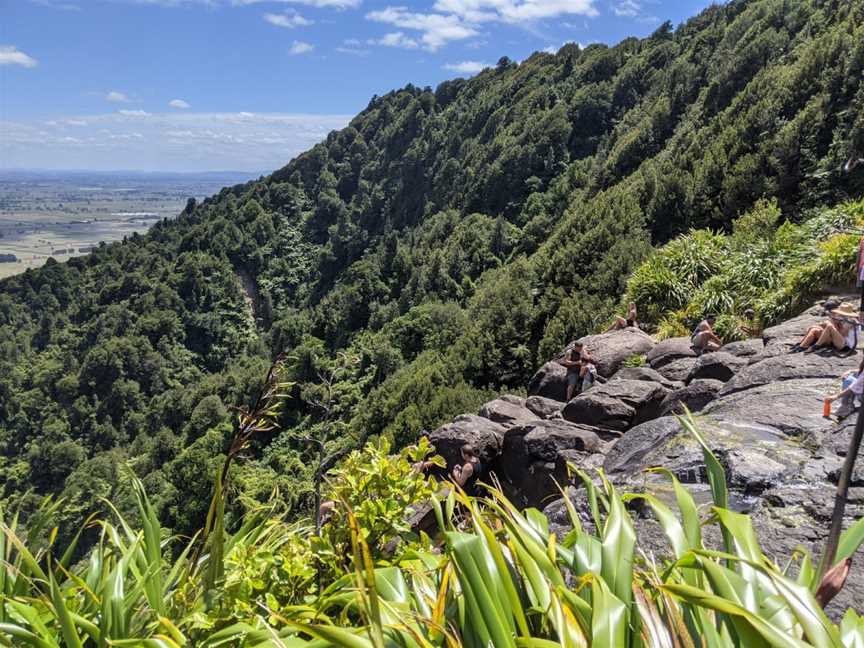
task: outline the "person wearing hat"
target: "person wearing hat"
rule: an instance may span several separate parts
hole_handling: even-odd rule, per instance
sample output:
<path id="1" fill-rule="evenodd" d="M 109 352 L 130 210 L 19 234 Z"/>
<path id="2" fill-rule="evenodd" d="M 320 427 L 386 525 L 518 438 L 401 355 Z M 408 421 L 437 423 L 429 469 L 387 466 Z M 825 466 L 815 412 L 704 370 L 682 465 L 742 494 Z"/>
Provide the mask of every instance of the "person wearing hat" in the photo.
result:
<path id="1" fill-rule="evenodd" d="M 858 344 L 859 314 L 851 303 L 844 302 L 830 312 L 828 320 L 809 329 L 804 338 L 793 348 L 792 352 L 803 351 L 807 352 L 822 347 L 832 347 L 838 351 L 855 350 Z"/>

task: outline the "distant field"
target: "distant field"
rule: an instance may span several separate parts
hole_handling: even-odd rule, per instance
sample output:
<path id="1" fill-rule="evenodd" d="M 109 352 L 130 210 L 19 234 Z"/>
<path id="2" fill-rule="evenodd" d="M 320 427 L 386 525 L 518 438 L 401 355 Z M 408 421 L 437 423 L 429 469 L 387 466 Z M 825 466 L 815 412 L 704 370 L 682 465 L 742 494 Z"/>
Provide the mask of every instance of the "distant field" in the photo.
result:
<path id="1" fill-rule="evenodd" d="M 217 192 L 223 187 L 245 182 L 255 176 L 241 173 L 202 174 L 123 174 L 15 172 L 0 172 L 0 256 L 12 254 L 18 259 L 14 262 L 0 262 L 0 279 L 43 265 L 51 256 L 60 261 L 83 254 L 100 243 L 121 240 L 134 232 L 143 233 L 159 219 L 176 216 L 183 208 L 190 197 L 201 199 Z"/>

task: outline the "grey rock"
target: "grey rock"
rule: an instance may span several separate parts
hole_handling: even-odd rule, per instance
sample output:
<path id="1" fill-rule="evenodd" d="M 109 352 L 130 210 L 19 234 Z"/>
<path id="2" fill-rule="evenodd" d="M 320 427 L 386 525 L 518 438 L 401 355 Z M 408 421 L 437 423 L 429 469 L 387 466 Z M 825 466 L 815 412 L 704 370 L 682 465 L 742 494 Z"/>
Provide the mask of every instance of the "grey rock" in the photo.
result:
<path id="1" fill-rule="evenodd" d="M 650 366 L 656 370 L 676 360 L 687 358 L 695 358 L 696 355 L 692 348 L 690 337 L 679 337 L 677 338 L 670 338 L 657 343 L 652 350 L 648 352 L 646 358 Z"/>
<path id="2" fill-rule="evenodd" d="M 685 413 L 684 406 L 692 412 L 699 412 L 709 403 L 713 401 L 724 385 L 722 381 L 710 379 L 696 379 L 689 384 L 673 391 L 666 396 L 660 407 L 660 416 Z"/>
<path id="3" fill-rule="evenodd" d="M 686 381 L 691 371 L 697 362 L 697 358 L 695 356 L 680 358 L 673 360 L 668 363 L 656 368 L 659 373 L 669 380 L 682 383 Z"/>
<path id="4" fill-rule="evenodd" d="M 635 355 L 644 355 L 651 351 L 655 344 L 651 337 L 637 328 L 627 328 L 625 329 L 584 337 L 580 340 L 595 359 L 598 373 L 604 377 L 610 377 L 621 368 L 626 359 Z"/>
<path id="5" fill-rule="evenodd" d="M 757 355 L 764 350 L 764 341 L 760 338 L 752 338 L 747 340 L 732 342 L 724 345 L 720 350 L 735 356 L 749 358 Z"/>
<path id="6" fill-rule="evenodd" d="M 692 368 L 688 376 L 687 383 L 697 379 L 710 379 L 719 380 L 725 382 L 729 380 L 740 370 L 747 366 L 748 362 L 746 358 L 737 356 L 721 351 L 706 353 L 700 356 Z"/>
<path id="7" fill-rule="evenodd" d="M 845 370 L 857 368 L 858 360 L 854 355 L 847 357 L 840 357 L 831 353 L 824 355 L 813 353 L 800 353 L 779 355 L 762 359 L 740 370 L 721 390 L 720 396 L 726 395 L 764 385 L 788 380 L 809 379 L 825 379 L 836 380 Z"/>
<path id="8" fill-rule="evenodd" d="M 429 435 L 429 439 L 436 449 L 437 454 L 441 455 L 447 462 L 448 469 L 461 462 L 461 449 L 464 444 L 469 443 L 473 446 L 483 464 L 489 465 L 500 452 L 505 428 L 499 424 L 481 416 L 471 415 L 462 415 L 456 417 L 453 421 L 440 427 Z"/>
<path id="9" fill-rule="evenodd" d="M 661 385 L 650 381 L 621 379 L 595 386 L 570 401 L 562 411 L 564 419 L 575 423 L 618 430 L 624 430 L 633 425 L 658 416 L 661 402 L 669 391 Z"/>
<path id="10" fill-rule="evenodd" d="M 498 399 L 512 404 L 524 407 L 526 402 L 526 398 L 510 394 L 499 395 Z"/>
<path id="11" fill-rule="evenodd" d="M 534 375 L 528 385 L 528 394 L 531 396 L 540 396 L 562 402 L 566 402 L 567 373 L 567 369 L 557 362 L 551 361 L 544 364 Z"/>
<path id="12" fill-rule="evenodd" d="M 705 407 L 703 412 L 716 420 L 731 423 L 743 429 L 768 430 L 794 436 L 822 433 L 833 426 L 832 421 L 822 418 L 822 404 L 825 396 L 837 388 L 833 380 L 805 379 L 801 380 L 789 380 L 767 384 L 720 397 Z"/>
<path id="13" fill-rule="evenodd" d="M 611 475 L 618 473 L 634 474 L 652 465 L 658 465 L 651 462 L 649 458 L 659 448 L 665 445 L 666 441 L 681 434 L 682 428 L 675 417 L 663 417 L 636 426 L 631 429 L 608 450 L 604 464 L 604 470 Z"/>
<path id="14" fill-rule="evenodd" d="M 605 449 L 605 445 L 593 429 L 587 426 L 580 426 L 560 420 L 545 420 L 513 427 L 505 432 L 502 454 L 494 465 L 497 474 L 503 481 L 507 494 L 520 506 L 536 506 L 559 493 L 556 481 L 563 486 L 567 482 L 566 462 L 570 461 L 581 465 L 593 455 Z"/>
<path id="15" fill-rule="evenodd" d="M 517 424 L 531 421 L 540 418 L 533 412 L 524 406 L 524 399 L 519 399 L 515 402 L 512 400 L 507 400 L 504 397 L 485 403 L 479 411 L 478 415 L 500 424 L 506 427 L 510 427 Z"/>
<path id="16" fill-rule="evenodd" d="M 759 452 L 747 448 L 731 449 L 721 454 L 720 459 L 726 472 L 727 482 L 730 487 L 741 490 L 748 494 L 758 494 L 775 485 L 790 468 L 790 467 L 772 459 Z"/>
<path id="17" fill-rule="evenodd" d="M 639 380 L 656 382 L 668 389 L 675 389 L 683 386 L 681 382 L 674 381 L 667 378 L 657 371 L 649 367 L 624 367 L 615 373 L 611 380 Z"/>
<path id="18" fill-rule="evenodd" d="M 551 399 L 540 396 L 531 396 L 525 401 L 525 407 L 541 418 L 549 418 L 560 413 L 564 403 Z"/>

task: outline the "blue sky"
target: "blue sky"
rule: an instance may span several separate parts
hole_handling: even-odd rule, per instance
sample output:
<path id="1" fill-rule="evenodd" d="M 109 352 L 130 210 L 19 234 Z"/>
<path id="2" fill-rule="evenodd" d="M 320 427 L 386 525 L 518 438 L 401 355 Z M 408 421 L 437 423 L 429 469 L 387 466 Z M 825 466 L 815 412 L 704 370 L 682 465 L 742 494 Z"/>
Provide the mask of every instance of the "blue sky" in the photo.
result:
<path id="1" fill-rule="evenodd" d="M 370 97 L 404 85 L 433 86 L 448 78 L 471 75 L 505 55 L 520 61 L 536 50 L 556 50 L 565 42 L 613 44 L 630 35 L 646 36 L 665 20 L 680 23 L 711 3 L 707 0 L 0 0 L 0 168 L 132 169 L 177 171 L 230 170 L 267 171 L 281 166 L 364 108 Z"/>

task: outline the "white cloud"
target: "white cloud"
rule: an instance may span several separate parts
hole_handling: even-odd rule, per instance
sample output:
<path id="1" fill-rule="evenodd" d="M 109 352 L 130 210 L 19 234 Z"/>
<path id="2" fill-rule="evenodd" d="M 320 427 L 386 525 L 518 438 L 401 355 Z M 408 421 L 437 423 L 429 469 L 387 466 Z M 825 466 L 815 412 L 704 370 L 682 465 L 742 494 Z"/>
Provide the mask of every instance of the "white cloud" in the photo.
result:
<path id="1" fill-rule="evenodd" d="M 443 66 L 444 69 L 466 74 L 475 74 L 487 68 L 491 67 L 491 64 L 477 61 L 464 61 L 457 63 L 448 63 Z"/>
<path id="2" fill-rule="evenodd" d="M 308 53 L 314 50 L 314 45 L 301 41 L 294 41 L 291 47 L 289 48 L 288 53 L 292 55 L 300 55 Z"/>
<path id="3" fill-rule="evenodd" d="M 173 108 L 180 109 L 188 109 L 191 107 L 189 103 L 181 99 L 174 99 L 168 102 L 168 106 Z"/>
<path id="4" fill-rule="evenodd" d="M 331 130 L 341 128 L 348 124 L 351 116 L 271 113 L 203 113 L 181 112 L 154 113 L 145 118 L 112 112 L 108 114 L 59 117 L 50 121 L 0 121 L 0 166 L 13 168 L 135 169 L 168 171 L 245 170 L 258 172 L 283 166 L 294 156 L 323 140 Z M 73 121 L 87 124 L 70 131 L 68 124 Z"/>
<path id="5" fill-rule="evenodd" d="M 263 17 L 265 21 L 275 26 L 291 29 L 310 25 L 314 22 L 293 11 L 287 11 L 280 14 L 266 13 Z"/>
<path id="6" fill-rule="evenodd" d="M 599 13 L 594 5 L 596 0 L 436 0 L 434 7 L 437 11 L 458 16 L 464 20 L 472 23 L 496 21 L 514 23 L 551 18 L 563 15 L 574 15 L 595 16 Z"/>
<path id="7" fill-rule="evenodd" d="M 103 97 L 106 101 L 114 103 L 126 103 L 130 101 L 130 100 L 126 94 L 118 91 L 110 91 Z"/>
<path id="8" fill-rule="evenodd" d="M 641 13 L 641 5 L 635 0 L 623 0 L 613 7 L 613 11 L 617 16 L 630 17 L 635 17 Z"/>
<path id="9" fill-rule="evenodd" d="M 342 45 L 336 47 L 335 51 L 340 53 L 353 55 L 364 56 L 369 53 L 369 50 L 362 47 L 362 41 L 355 38 L 350 38 L 343 41 Z"/>
<path id="10" fill-rule="evenodd" d="M 31 3 L 50 8 L 68 11 L 80 11 L 81 9 L 79 5 L 73 3 L 63 2 L 59 2 L 55 0 L 30 0 Z"/>
<path id="11" fill-rule="evenodd" d="M 242 6 L 266 3 L 269 4 L 279 3 L 286 4 L 298 4 L 318 8 L 327 8 L 342 9 L 355 8 L 360 5 L 362 0 L 232 0 L 231 4 L 237 6 Z M 211 4 L 213 0 L 200 0 L 207 4 Z"/>
<path id="12" fill-rule="evenodd" d="M 417 49 L 420 45 L 416 40 L 408 37 L 402 32 L 392 32 L 394 33 L 389 33 L 379 39 L 371 39 L 367 42 L 371 45 L 379 45 L 389 47 L 395 47 L 405 49 Z"/>
<path id="13" fill-rule="evenodd" d="M 410 12 L 404 7 L 388 7 L 382 10 L 374 11 L 367 14 L 367 19 L 374 21 L 393 25 L 400 28 L 420 31 L 420 44 L 429 51 L 436 51 L 442 46 L 451 41 L 466 39 L 479 34 L 476 28 L 463 22 L 457 15 L 427 14 Z"/>
<path id="14" fill-rule="evenodd" d="M 0 45 L 0 66 L 15 65 L 27 68 L 32 68 L 38 66 L 38 61 L 25 53 L 19 50 L 13 45 Z"/>
<path id="15" fill-rule="evenodd" d="M 149 117 L 152 115 L 144 110 L 129 110 L 123 109 L 118 111 L 118 114 L 127 117 Z"/>

